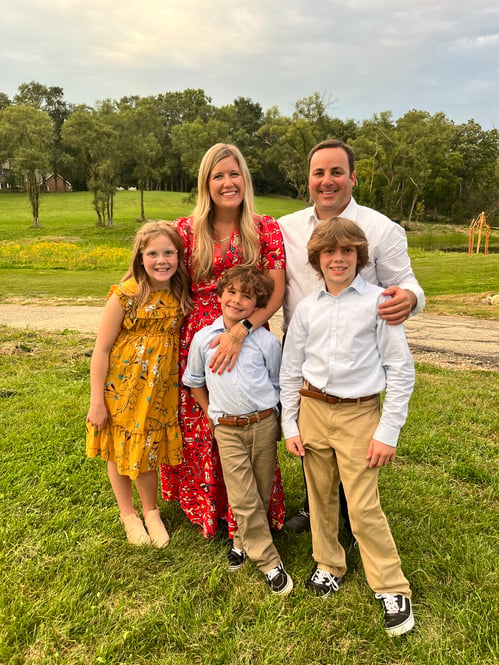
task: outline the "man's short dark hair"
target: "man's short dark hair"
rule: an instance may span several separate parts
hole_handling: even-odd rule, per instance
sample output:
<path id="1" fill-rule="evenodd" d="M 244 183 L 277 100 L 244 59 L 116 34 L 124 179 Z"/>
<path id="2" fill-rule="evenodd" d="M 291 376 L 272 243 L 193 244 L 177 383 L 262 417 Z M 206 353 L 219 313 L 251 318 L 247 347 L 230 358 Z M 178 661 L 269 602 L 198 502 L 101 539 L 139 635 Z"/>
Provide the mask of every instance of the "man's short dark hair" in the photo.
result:
<path id="1" fill-rule="evenodd" d="M 346 152 L 349 164 L 350 176 L 352 175 L 355 169 L 355 156 L 352 148 L 347 144 L 341 141 L 333 139 L 329 139 L 321 142 L 314 146 L 310 151 L 308 155 L 308 161 L 309 167 L 313 155 L 320 150 L 324 149 L 333 148 L 341 148 Z"/>

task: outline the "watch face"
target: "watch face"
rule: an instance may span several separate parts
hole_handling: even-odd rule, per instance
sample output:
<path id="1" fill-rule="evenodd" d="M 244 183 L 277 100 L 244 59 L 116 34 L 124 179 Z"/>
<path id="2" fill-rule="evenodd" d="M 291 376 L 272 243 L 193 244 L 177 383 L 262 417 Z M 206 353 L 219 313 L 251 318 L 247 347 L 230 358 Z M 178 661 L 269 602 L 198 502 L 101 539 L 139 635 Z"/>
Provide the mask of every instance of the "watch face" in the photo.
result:
<path id="1" fill-rule="evenodd" d="M 253 326 L 249 320 L 245 319 L 243 319 L 242 321 L 241 319 L 241 323 L 250 333 L 253 328 Z"/>

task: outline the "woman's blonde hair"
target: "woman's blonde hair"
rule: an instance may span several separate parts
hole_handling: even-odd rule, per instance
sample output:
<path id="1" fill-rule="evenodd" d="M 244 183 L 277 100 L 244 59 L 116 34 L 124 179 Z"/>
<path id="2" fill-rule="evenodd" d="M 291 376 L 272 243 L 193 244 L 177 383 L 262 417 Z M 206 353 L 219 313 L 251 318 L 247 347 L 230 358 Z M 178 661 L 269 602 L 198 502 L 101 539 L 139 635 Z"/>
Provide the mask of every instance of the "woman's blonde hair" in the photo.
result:
<path id="1" fill-rule="evenodd" d="M 177 250 L 178 266 L 170 281 L 173 294 L 177 297 L 183 316 L 192 308 L 192 302 L 190 298 L 190 277 L 184 263 L 184 246 L 181 238 L 174 226 L 169 222 L 161 220 L 146 222 L 139 230 L 136 235 L 130 267 L 124 276 L 123 281 L 134 278 L 138 287 L 136 292 L 133 296 L 132 317 L 136 312 L 146 301 L 151 292 L 151 285 L 146 271 L 143 265 L 143 253 L 152 240 L 162 235 L 169 239 Z"/>
<path id="2" fill-rule="evenodd" d="M 245 186 L 245 194 L 241 206 L 239 218 L 239 228 L 243 254 L 243 263 L 249 265 L 257 263 L 259 255 L 259 240 L 254 221 L 254 194 L 251 176 L 245 160 L 238 148 L 231 144 L 217 143 L 206 152 L 201 162 L 198 175 L 198 201 L 193 213 L 193 227 L 196 239 L 196 246 L 193 257 L 193 263 L 194 281 L 199 282 L 210 278 L 213 274 L 214 252 L 214 215 L 213 204 L 209 190 L 209 181 L 211 173 L 216 164 L 225 158 L 233 157 L 238 164 Z"/>

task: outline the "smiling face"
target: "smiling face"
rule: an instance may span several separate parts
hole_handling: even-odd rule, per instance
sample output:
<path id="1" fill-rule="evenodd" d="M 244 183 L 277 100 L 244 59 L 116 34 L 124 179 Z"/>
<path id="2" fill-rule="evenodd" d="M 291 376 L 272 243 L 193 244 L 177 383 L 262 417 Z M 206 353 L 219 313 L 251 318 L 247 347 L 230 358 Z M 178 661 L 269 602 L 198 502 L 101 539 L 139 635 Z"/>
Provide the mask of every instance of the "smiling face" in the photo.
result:
<path id="1" fill-rule="evenodd" d="M 325 249 L 320 252 L 320 266 L 326 285 L 328 292 L 336 295 L 352 283 L 357 273 L 358 257 L 356 246 L 336 246 L 335 248 Z"/>
<path id="2" fill-rule="evenodd" d="M 245 186 L 243 177 L 238 162 L 234 157 L 230 156 L 220 160 L 213 168 L 210 173 L 208 182 L 210 195 L 215 211 L 217 208 L 226 209 L 238 209 L 244 200 L 245 192 Z"/>
<path id="3" fill-rule="evenodd" d="M 222 295 L 218 298 L 220 303 L 225 327 L 229 329 L 234 325 L 243 319 L 248 318 L 255 311 L 257 300 L 256 294 L 251 294 L 243 290 L 239 280 L 235 280 L 224 289 Z"/>
<path id="4" fill-rule="evenodd" d="M 153 238 L 142 251 L 142 264 L 146 272 L 152 289 L 155 290 L 163 290 L 170 288 L 170 280 L 177 270 L 178 264 L 178 253 L 174 244 L 167 236 L 160 234 Z"/>
<path id="5" fill-rule="evenodd" d="M 356 177 L 354 171 L 351 175 L 347 153 L 341 147 L 321 149 L 314 153 L 310 161 L 309 178 L 309 185 L 310 197 L 314 201 L 318 218 L 322 220 L 335 216 L 340 216 L 350 201 Z"/>

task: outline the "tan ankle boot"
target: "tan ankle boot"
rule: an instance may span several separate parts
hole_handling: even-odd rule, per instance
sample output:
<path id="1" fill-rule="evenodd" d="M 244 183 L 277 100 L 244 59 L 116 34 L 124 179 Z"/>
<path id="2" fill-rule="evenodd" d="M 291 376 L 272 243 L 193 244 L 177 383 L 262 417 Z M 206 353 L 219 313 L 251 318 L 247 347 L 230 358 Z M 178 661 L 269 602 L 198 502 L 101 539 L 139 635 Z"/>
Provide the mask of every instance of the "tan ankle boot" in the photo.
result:
<path id="1" fill-rule="evenodd" d="M 137 513 L 132 513 L 124 517 L 120 517 L 120 521 L 123 523 L 128 541 L 131 544 L 139 546 L 150 545 L 151 541 L 142 521 Z"/>
<path id="2" fill-rule="evenodd" d="M 159 508 L 157 508 L 144 514 L 144 520 L 153 546 L 160 548 L 166 548 L 169 542 L 170 537 L 161 519 Z"/>

